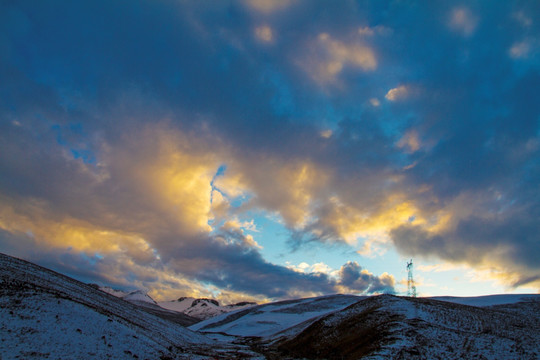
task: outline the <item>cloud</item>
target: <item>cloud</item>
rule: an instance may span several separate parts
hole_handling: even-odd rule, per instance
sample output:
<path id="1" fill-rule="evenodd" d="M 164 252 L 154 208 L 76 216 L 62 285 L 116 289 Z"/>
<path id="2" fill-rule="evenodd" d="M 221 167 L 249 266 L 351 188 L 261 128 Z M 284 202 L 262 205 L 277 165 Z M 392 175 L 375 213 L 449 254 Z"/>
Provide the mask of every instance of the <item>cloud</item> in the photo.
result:
<path id="1" fill-rule="evenodd" d="M 328 71 L 333 74 L 341 71 L 344 63 L 347 63 L 365 70 L 372 70 L 376 68 L 377 64 L 373 51 L 369 47 L 358 45 L 352 45 L 348 46 L 341 42 L 332 39 L 328 33 L 323 33 L 318 36 L 318 40 L 327 51 L 330 58 L 329 62 L 327 64 Z"/>
<path id="2" fill-rule="evenodd" d="M 358 34 L 364 36 L 373 36 L 375 32 L 372 28 L 365 26 L 367 27 L 360 27 L 358 30 Z"/>
<path id="3" fill-rule="evenodd" d="M 272 42 L 274 38 L 274 33 L 271 27 L 270 27 L 266 25 L 261 25 L 263 26 L 260 26 L 255 29 L 255 33 L 258 39 L 264 42 Z"/>
<path id="4" fill-rule="evenodd" d="M 358 263 L 349 261 L 340 268 L 339 272 L 340 280 L 340 284 L 350 289 L 366 293 L 394 293 L 395 280 L 393 276 L 386 273 L 383 274 L 379 277 L 377 277 L 361 267 Z"/>
<path id="5" fill-rule="evenodd" d="M 372 27 L 366 26 L 358 28 L 358 34 L 365 37 L 371 37 L 375 35 L 387 36 L 391 35 L 394 31 L 390 28 L 382 25 L 378 25 L 374 27 Z"/>
<path id="6" fill-rule="evenodd" d="M 459 269 L 463 269 L 464 267 L 459 265 L 448 263 L 440 263 L 442 264 L 426 265 L 422 265 L 416 266 L 416 269 L 421 272 L 442 272 L 453 271 Z"/>
<path id="7" fill-rule="evenodd" d="M 228 159 L 226 151 L 207 142 L 202 138 L 190 138 L 165 121 L 124 133 L 114 144 L 101 144 L 99 153 L 100 169 L 108 175 L 97 180 L 89 169 L 81 175 L 71 177 L 68 170 L 56 175 L 66 180 L 61 184 L 63 191 L 49 193 L 35 202 L 6 198 L 2 203 L 0 227 L 7 234 L 24 234 L 25 244 L 36 242 L 43 253 L 49 254 L 50 261 L 58 256 L 64 257 L 62 268 L 72 272 L 79 256 L 97 259 L 78 272 L 82 278 L 89 278 L 107 270 L 108 275 L 100 277 L 100 281 L 127 286 L 143 286 L 158 298 L 173 294 L 176 285 L 181 290 L 199 282 L 212 284 L 217 289 L 226 289 L 229 297 L 250 295 L 256 298 L 279 298 L 294 294 L 323 294 L 337 291 L 336 282 L 317 268 L 302 274 L 265 261 L 259 252 L 261 248 L 252 235 L 244 233 L 255 230 L 253 221 L 241 222 L 230 215 L 231 207 L 227 197 L 237 195 L 248 189 L 258 196 L 253 201 L 264 207 L 278 211 L 291 226 L 302 226 L 309 211 L 312 192 L 326 182 L 322 172 L 308 163 L 275 163 L 267 159 L 256 166 L 250 166 L 239 178 L 235 172 L 239 159 L 230 159 L 233 165 L 221 175 L 216 176 L 223 161 Z M 68 209 L 60 206 L 69 192 L 86 207 L 67 216 L 71 203 L 67 203 Z M 273 165 L 276 177 L 262 181 L 263 169 Z M 209 294 L 201 285 L 193 285 L 191 294 Z M 266 186 L 272 195 L 264 196 L 262 186 Z M 63 156 L 60 161 L 70 163 L 75 160 Z M 283 198 L 279 201 L 274 197 L 283 191 Z M 92 168 L 79 160 L 75 161 L 81 166 Z M 25 254 L 26 250 L 19 248 L 17 252 Z M 11 247 L 3 240 L 3 248 Z M 166 279 L 168 285 L 158 284 Z M 47 188 L 48 183 L 37 183 Z"/>
<path id="8" fill-rule="evenodd" d="M 333 132 L 332 130 L 328 129 L 326 130 L 324 130 L 320 132 L 321 137 L 325 138 L 326 139 L 330 138 L 332 136 Z"/>
<path id="9" fill-rule="evenodd" d="M 521 213 L 519 218 L 495 216 L 488 218 L 468 217 L 443 230 L 435 231 L 427 231 L 424 226 L 412 225 L 403 225 L 391 231 L 392 240 L 399 250 L 406 254 L 429 256 L 436 255 L 442 259 L 457 263 L 463 263 L 483 269 L 488 269 L 499 273 L 498 278 L 509 286 L 519 286 L 538 282 L 540 270 L 534 260 L 539 254 L 532 244 L 536 241 L 533 234 L 538 227 L 534 220 L 529 216 L 523 218 Z"/>
<path id="10" fill-rule="evenodd" d="M 299 160 L 290 159 L 286 161 L 282 159 L 263 157 L 248 157 L 241 163 L 234 163 L 230 168 L 233 177 L 239 174 L 244 185 L 254 196 L 250 201 L 251 205 L 263 208 L 269 211 L 278 212 L 288 226 L 294 228 L 304 226 L 310 217 L 313 194 L 324 188 L 330 176 L 324 169 L 309 162 L 303 162 Z"/>
<path id="11" fill-rule="evenodd" d="M 471 8 L 440 5 L 411 7 L 407 2 L 374 3 L 362 8 L 349 1 L 329 8 L 314 2 L 254 1 L 208 6 L 203 3 L 142 1 L 138 6 L 118 7 L 112 1 L 97 9 L 90 1 L 62 2 L 62 16 L 47 3 L 10 2 L 0 5 L 0 200 L 1 247 L 25 255 L 36 249 L 34 259 L 55 261 L 74 272 L 82 260 L 88 277 L 112 273 L 122 284 L 141 283 L 160 294 L 171 294 L 175 286 L 241 298 L 245 296 L 263 298 L 322 293 L 339 289 L 337 277 L 299 273 L 267 261 L 251 225 L 254 213 L 272 218 L 291 237 L 287 243 L 300 252 L 316 243 L 341 244 L 365 256 L 379 256 L 385 251 L 412 252 L 477 269 L 493 269 L 492 275 L 512 284 L 534 283 L 539 271 L 531 257 L 537 254 L 537 202 L 540 106 L 534 96 L 540 87 L 536 50 L 539 26 L 529 14 L 538 13 L 536 3 L 474 4 Z M 282 283 L 288 289 L 275 289 L 273 283 Z"/>
<path id="12" fill-rule="evenodd" d="M 345 193 L 343 199 L 333 197 L 325 201 L 320 200 L 320 205 L 313 212 L 314 221 L 310 223 L 298 234 L 296 240 L 300 243 L 314 239 L 331 242 L 344 242 L 356 246 L 362 238 L 363 246 L 360 252 L 367 256 L 384 251 L 381 245 L 387 242 L 386 228 L 407 223 L 411 217 L 420 213 L 413 203 L 406 201 L 404 196 L 396 195 L 371 205 L 375 208 L 348 204 L 355 201 L 351 198 L 347 199 L 345 203 Z"/>
<path id="13" fill-rule="evenodd" d="M 418 132 L 414 130 L 409 130 L 411 131 L 406 132 L 403 136 L 396 144 L 399 148 L 404 149 L 409 152 L 413 153 L 419 150 L 421 146 L 419 138 Z"/>
<path id="14" fill-rule="evenodd" d="M 390 89 L 385 96 L 386 99 L 390 101 L 396 101 L 405 99 L 409 94 L 409 89 L 408 87 L 404 85 L 400 85 L 400 86 Z"/>
<path id="15" fill-rule="evenodd" d="M 338 40 L 333 39 L 328 33 L 320 33 L 309 54 L 300 64 L 304 68 L 308 71 L 313 79 L 322 84 L 334 82 L 340 73 L 341 73 L 347 68 L 356 68 L 365 71 L 374 71 L 377 67 L 377 62 L 374 50 L 367 45 L 352 42 L 348 44 Z"/>
<path id="16" fill-rule="evenodd" d="M 380 106 L 380 101 L 376 98 L 371 98 L 369 101 L 372 106 L 376 107 Z"/>
<path id="17" fill-rule="evenodd" d="M 253 231 L 254 227 L 253 220 L 248 223 L 239 223 L 237 219 L 233 219 L 231 220 L 227 220 L 219 230 L 219 234 L 225 234 L 228 236 L 221 238 L 225 241 L 228 239 L 235 239 L 239 241 L 245 245 L 245 246 L 259 249 L 263 249 L 254 239 L 252 235 L 247 235 L 244 233 L 244 229 Z"/>
<path id="18" fill-rule="evenodd" d="M 311 265 L 305 262 L 303 262 L 297 265 L 288 264 L 287 267 L 297 272 L 304 273 L 323 273 L 328 275 L 335 276 L 334 277 L 338 275 L 336 271 L 326 264 L 322 262 L 313 264 Z"/>

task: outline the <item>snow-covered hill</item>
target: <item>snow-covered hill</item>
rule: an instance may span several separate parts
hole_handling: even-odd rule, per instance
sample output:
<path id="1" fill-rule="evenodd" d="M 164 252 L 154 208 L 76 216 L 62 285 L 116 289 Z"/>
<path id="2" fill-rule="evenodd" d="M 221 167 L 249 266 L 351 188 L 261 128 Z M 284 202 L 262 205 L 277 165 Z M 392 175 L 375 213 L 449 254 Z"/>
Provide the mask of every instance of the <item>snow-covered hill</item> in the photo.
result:
<path id="1" fill-rule="evenodd" d="M 528 296 L 526 301 L 502 305 L 477 307 L 429 299 L 407 298 L 385 295 L 367 298 L 343 310 L 331 313 L 311 323 L 308 327 L 277 336 L 266 340 L 268 354 L 274 351 L 278 356 L 298 358 L 355 359 L 453 359 L 459 358 L 478 359 L 540 359 L 540 296 Z"/>
<path id="2" fill-rule="evenodd" d="M 102 359 L 203 359 L 216 357 L 218 353 L 238 352 L 240 347 L 216 342 L 203 335 L 189 330 L 176 323 L 150 313 L 131 303 L 105 293 L 91 286 L 28 262 L 0 254 L 0 356 L 1 360 L 16 359 L 87 359 L 91 358 Z"/>
<path id="3" fill-rule="evenodd" d="M 334 295 L 264 304 L 225 313 L 192 325 L 189 330 L 180 325 L 186 314 L 161 308 L 142 292 L 124 293 L 114 292 L 119 298 L 65 276 L 24 261 L 0 254 L 0 359 L 108 359 L 388 359 L 447 359 L 460 358 L 491 359 L 540 359 L 540 295 L 499 295 L 469 298 L 442 297 L 438 298 L 412 298 L 387 295 L 364 297 L 348 295 Z M 174 304 L 180 312 L 191 308 L 220 307 L 218 302 L 206 299 L 180 299 Z"/>
<path id="4" fill-rule="evenodd" d="M 445 300 L 400 297 L 388 295 L 365 297 L 338 295 L 278 302 L 256 306 L 249 309 L 221 315 L 193 325 L 191 329 L 207 333 L 220 333 L 238 336 L 269 358 L 302 359 L 441 359 L 462 358 L 495 359 L 540 359 L 540 295 L 499 295 L 479 297 L 444 297 Z"/>
<path id="5" fill-rule="evenodd" d="M 333 295 L 327 296 L 303 299 L 283 301 L 255 306 L 251 307 L 247 309 L 221 315 L 198 323 L 189 328 L 203 332 L 224 333 L 239 336 L 269 336 L 309 320 L 334 311 L 342 309 L 352 304 L 357 302 L 364 297 L 350 295 Z"/>
<path id="6" fill-rule="evenodd" d="M 255 303 L 245 302 L 229 305 L 220 305 L 218 301 L 213 299 L 204 299 L 206 298 L 199 299 L 188 297 L 182 297 L 177 300 L 167 301 L 157 303 L 161 307 L 170 310 L 180 312 L 200 320 L 211 318 L 224 313 L 228 313 L 236 310 L 243 309 L 256 305 Z"/>

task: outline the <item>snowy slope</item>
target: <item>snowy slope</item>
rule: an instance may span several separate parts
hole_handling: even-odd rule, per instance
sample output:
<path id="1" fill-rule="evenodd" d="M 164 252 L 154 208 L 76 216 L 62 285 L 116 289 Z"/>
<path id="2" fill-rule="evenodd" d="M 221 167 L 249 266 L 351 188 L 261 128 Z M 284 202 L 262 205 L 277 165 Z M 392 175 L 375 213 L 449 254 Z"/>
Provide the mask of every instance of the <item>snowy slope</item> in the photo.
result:
<path id="1" fill-rule="evenodd" d="M 188 297 L 182 297 L 176 300 L 175 300 L 159 302 L 158 305 L 166 309 L 184 313 L 183 312 L 185 311 L 190 307 L 195 299 L 196 298 Z"/>
<path id="2" fill-rule="evenodd" d="M 490 306 L 508 304 L 513 304 L 532 299 L 538 298 L 538 294 L 500 294 L 496 295 L 492 295 L 473 297 L 457 297 L 447 296 L 431 297 L 431 299 L 450 302 L 460 304 L 474 306 Z"/>
<path id="3" fill-rule="evenodd" d="M 160 358 L 179 359 L 190 358 L 194 359 L 213 358 L 216 353 L 238 352 L 238 346 L 232 347 L 227 344 L 219 344 L 203 335 L 195 333 L 175 323 L 151 314 L 132 304 L 98 290 L 91 286 L 25 261 L 0 254 L 0 356 L 2 360 L 21 358 L 56 358 L 85 359 L 92 358 L 107 359 Z"/>
<path id="4" fill-rule="evenodd" d="M 180 311 L 166 309 L 158 305 L 146 292 L 139 290 L 131 292 L 127 292 L 107 287 L 100 287 L 97 285 L 93 284 L 91 285 L 102 291 L 127 301 L 140 307 L 145 311 L 163 318 L 167 320 L 175 322 L 183 326 L 190 326 L 200 321 L 201 319 L 187 315 Z"/>
<path id="5" fill-rule="evenodd" d="M 255 306 L 219 315 L 191 326 L 191 330 L 199 330 L 207 335 L 191 331 L 179 325 L 186 315 L 162 308 L 148 300 L 144 293 L 132 293 L 131 300 L 126 301 L 75 280 L 24 261 L 0 254 L 0 359 L 172 359 L 436 359 L 472 358 L 483 359 L 540 359 L 540 295 L 503 295 L 469 298 L 411 298 L 386 295 L 367 297 L 336 295 L 285 301 Z M 220 306 L 215 300 L 183 299 L 176 306 L 188 308 Z"/>
<path id="6" fill-rule="evenodd" d="M 109 287 L 99 287 L 93 284 L 91 285 L 95 287 L 104 292 L 127 301 L 134 302 L 144 302 L 152 304 L 157 305 L 157 302 L 153 299 L 145 292 L 141 290 L 131 291 L 133 292 L 127 292 Z"/>
<path id="7" fill-rule="evenodd" d="M 345 359 L 444 359 L 467 358 L 492 359 L 538 359 L 540 355 L 540 296 L 528 297 L 528 301 L 517 303 L 487 307 L 476 307 L 428 299 L 419 299 L 382 295 L 360 301 L 343 310 L 334 312 L 319 319 L 300 331 L 291 332 L 286 336 L 275 336 L 271 339 L 266 339 L 267 349 L 264 351 L 278 357 Z"/>
<path id="8" fill-rule="evenodd" d="M 211 318 L 224 313 L 228 313 L 236 310 L 243 309 L 256 305 L 255 303 L 241 303 L 222 306 L 217 300 L 211 299 L 197 299 L 189 297 L 182 297 L 177 300 L 161 302 L 157 303 L 161 307 L 170 310 L 180 312 L 200 320 Z"/>
<path id="9" fill-rule="evenodd" d="M 243 336 L 268 336 L 282 331 L 288 328 L 305 322 L 323 315 L 346 307 L 362 299 L 362 297 L 347 295 L 333 295 L 304 299 L 283 301 L 256 306 L 215 317 L 201 322 L 191 326 L 191 329 L 204 332 L 225 333 L 230 335 Z"/>

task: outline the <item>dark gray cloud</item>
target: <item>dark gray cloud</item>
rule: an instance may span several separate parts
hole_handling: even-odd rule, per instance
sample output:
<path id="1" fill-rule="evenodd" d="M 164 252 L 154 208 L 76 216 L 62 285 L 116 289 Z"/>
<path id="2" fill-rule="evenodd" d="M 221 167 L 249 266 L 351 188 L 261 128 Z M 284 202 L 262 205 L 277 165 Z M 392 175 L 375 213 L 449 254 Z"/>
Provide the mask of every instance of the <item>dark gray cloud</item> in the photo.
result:
<path id="1" fill-rule="evenodd" d="M 366 271 L 362 271 L 362 267 L 356 262 L 348 262 L 342 266 L 339 272 L 340 276 L 340 284 L 349 288 L 364 293 L 394 293 L 395 291 L 394 287 L 395 283 L 394 278 L 386 275 L 379 277 L 372 274 Z"/>

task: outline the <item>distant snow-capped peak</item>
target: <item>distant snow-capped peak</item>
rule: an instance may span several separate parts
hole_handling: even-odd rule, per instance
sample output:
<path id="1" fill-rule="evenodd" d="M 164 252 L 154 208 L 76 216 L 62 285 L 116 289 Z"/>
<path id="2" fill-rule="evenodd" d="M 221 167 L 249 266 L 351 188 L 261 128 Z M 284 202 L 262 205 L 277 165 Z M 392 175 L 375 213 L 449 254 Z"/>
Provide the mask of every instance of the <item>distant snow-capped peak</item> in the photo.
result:
<path id="1" fill-rule="evenodd" d="M 147 293 L 140 290 L 138 290 L 130 293 L 122 297 L 122 299 L 129 301 L 138 301 L 150 303 L 158 305 L 157 304 Z"/>
<path id="2" fill-rule="evenodd" d="M 200 298 L 198 299 L 190 297 L 182 297 L 176 300 L 161 302 L 158 303 L 159 306 L 166 309 L 184 313 L 184 314 L 203 320 L 225 313 L 255 305 L 255 303 L 245 302 L 229 305 L 222 306 L 217 300 L 205 298 Z"/>
<path id="3" fill-rule="evenodd" d="M 197 319 L 204 320 L 218 315 L 236 310 L 243 309 L 257 304 L 250 302 L 241 302 L 236 304 L 226 305 L 220 305 L 218 300 L 205 298 L 181 297 L 175 300 L 160 302 L 155 301 L 145 292 L 141 290 L 137 290 L 132 292 L 127 292 L 109 287 L 99 287 L 100 290 L 112 295 L 131 302 L 142 302 L 157 305 L 165 309 L 185 314 Z"/>
<path id="4" fill-rule="evenodd" d="M 149 303 L 157 305 L 157 303 L 145 292 L 141 290 L 137 290 L 130 292 L 120 290 L 109 287 L 99 287 L 99 291 L 100 290 L 114 296 L 130 302 L 137 301 Z"/>

